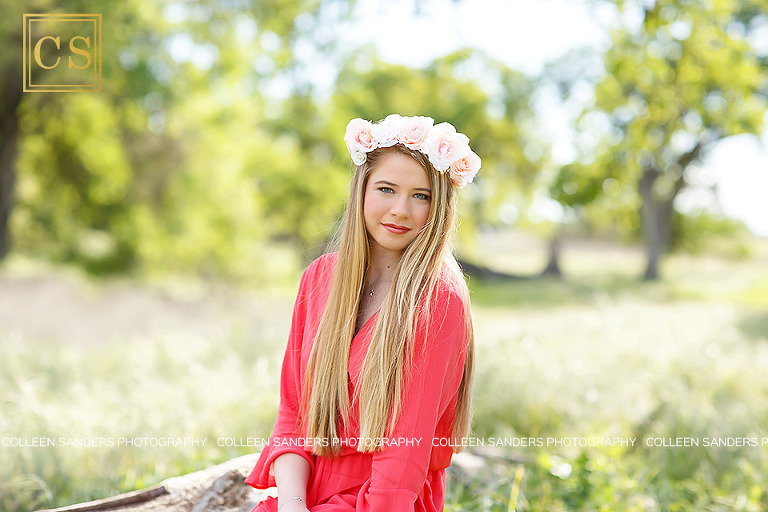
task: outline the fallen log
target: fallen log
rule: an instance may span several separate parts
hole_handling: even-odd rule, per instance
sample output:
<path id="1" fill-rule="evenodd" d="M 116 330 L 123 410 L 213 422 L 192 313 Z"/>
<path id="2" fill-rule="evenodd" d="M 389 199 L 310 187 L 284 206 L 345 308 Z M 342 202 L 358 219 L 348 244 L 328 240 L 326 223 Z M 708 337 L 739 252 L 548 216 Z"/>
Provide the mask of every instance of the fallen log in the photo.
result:
<path id="1" fill-rule="evenodd" d="M 202 512 L 249 512 L 260 501 L 274 492 L 254 489 L 244 483 L 245 478 L 257 461 L 259 453 L 236 458 L 221 464 L 199 471 L 165 480 L 158 485 L 147 489 L 135 491 L 104 499 L 52 509 L 39 510 L 38 512 Z"/>

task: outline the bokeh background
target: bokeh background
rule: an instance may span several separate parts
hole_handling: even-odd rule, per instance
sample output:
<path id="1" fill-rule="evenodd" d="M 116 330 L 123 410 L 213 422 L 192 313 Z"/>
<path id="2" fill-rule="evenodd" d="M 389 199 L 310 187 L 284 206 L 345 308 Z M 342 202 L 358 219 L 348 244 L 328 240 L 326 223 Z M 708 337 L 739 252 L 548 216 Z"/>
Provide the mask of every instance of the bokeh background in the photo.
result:
<path id="1" fill-rule="evenodd" d="M 247 439 L 268 438 L 276 409 L 279 371 L 299 275 L 311 260 L 324 252 L 345 205 L 351 166 L 342 138 L 349 118 L 380 119 L 393 112 L 451 122 L 469 137 L 484 166 L 474 182 L 461 191 L 456 248 L 472 293 L 478 346 L 474 438 L 636 438 L 635 446 L 486 446 L 467 450 L 488 470 L 449 473 L 447 510 L 709 510 L 765 510 L 768 506 L 768 376 L 768 166 L 764 130 L 768 105 L 768 4 L 763 0 L 456 0 L 351 1 L 347 0 L 56 0 L 0 3 L 0 437 L 0 510 L 19 511 L 81 502 L 144 487 L 257 450 Z M 101 13 L 103 21 L 103 91 L 94 93 L 22 93 L 22 14 L 27 13 Z M 119 438 L 206 438 L 205 446 L 116 446 Z M 699 446 L 668 446 L 678 439 L 698 439 Z M 741 446 L 703 446 L 711 437 L 732 444 Z M 38 438 L 54 439 L 54 446 L 32 446 Z"/>

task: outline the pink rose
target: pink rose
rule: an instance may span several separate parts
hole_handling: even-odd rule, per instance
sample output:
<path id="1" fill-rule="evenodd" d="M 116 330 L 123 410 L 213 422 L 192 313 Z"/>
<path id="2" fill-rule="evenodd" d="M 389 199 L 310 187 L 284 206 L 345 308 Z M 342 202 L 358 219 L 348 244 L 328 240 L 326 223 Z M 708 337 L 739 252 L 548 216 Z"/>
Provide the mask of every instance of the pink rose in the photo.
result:
<path id="1" fill-rule="evenodd" d="M 372 130 L 372 134 L 376 144 L 376 146 L 381 148 L 390 147 L 398 143 L 398 135 L 403 119 L 399 114 L 391 114 L 378 123 L 373 125 Z"/>
<path id="2" fill-rule="evenodd" d="M 456 132 L 455 128 L 449 123 L 440 123 L 431 129 L 425 143 L 426 152 L 431 163 L 438 171 L 446 171 L 452 163 L 468 155 L 470 151 L 468 136 Z"/>
<path id="3" fill-rule="evenodd" d="M 375 140 L 372 134 L 372 126 L 371 122 L 358 118 L 352 120 L 347 124 L 346 133 L 344 138 L 351 155 L 354 157 L 353 151 L 359 151 L 365 153 L 369 152 L 376 148 Z"/>
<path id="4" fill-rule="evenodd" d="M 398 139 L 400 143 L 413 150 L 420 150 L 427 138 L 430 128 L 434 125 L 434 120 L 429 117 L 419 116 L 405 117 L 398 134 Z"/>
<path id="5" fill-rule="evenodd" d="M 481 160 L 479 156 L 473 152 L 471 150 L 468 155 L 452 163 L 450 167 L 450 174 L 453 184 L 458 188 L 463 188 L 466 184 L 471 183 L 481 167 Z"/>

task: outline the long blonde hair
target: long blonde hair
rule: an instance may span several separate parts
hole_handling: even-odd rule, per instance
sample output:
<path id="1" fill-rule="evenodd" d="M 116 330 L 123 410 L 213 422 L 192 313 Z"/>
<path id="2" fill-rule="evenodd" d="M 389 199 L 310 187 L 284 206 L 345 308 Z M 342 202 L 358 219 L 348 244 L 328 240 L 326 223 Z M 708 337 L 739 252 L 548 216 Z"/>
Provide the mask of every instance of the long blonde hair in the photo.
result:
<path id="1" fill-rule="evenodd" d="M 317 331 L 304 378 L 301 414 L 307 438 L 329 441 L 313 444 L 314 454 L 328 456 L 340 453 L 340 424 L 349 425 L 350 400 L 365 398 L 359 401 L 360 439 L 377 440 L 391 434 L 400 411 L 408 365 L 412 361 L 415 324 L 428 319 L 431 297 L 441 272 L 449 272 L 452 280 L 467 288 L 452 252 L 451 240 L 456 214 L 455 192 L 447 173 L 437 172 L 424 155 L 398 144 L 390 148 L 378 149 L 368 153 L 366 162 L 356 168 L 352 179 L 349 202 L 337 242 L 338 258 L 325 309 Z M 414 158 L 426 171 L 433 189 L 428 222 L 404 251 L 394 273 L 391 285 L 378 316 L 355 397 L 350 397 L 348 390 L 348 360 L 370 255 L 370 249 L 363 211 L 363 200 L 369 176 L 379 160 L 388 151 L 398 151 Z M 465 314 L 468 347 L 458 397 L 452 435 L 456 439 L 467 437 L 470 427 L 474 340 L 469 300 Z M 374 443 L 360 442 L 357 451 L 370 452 L 381 448 Z M 460 451 L 462 443 L 452 443 L 456 452 Z"/>

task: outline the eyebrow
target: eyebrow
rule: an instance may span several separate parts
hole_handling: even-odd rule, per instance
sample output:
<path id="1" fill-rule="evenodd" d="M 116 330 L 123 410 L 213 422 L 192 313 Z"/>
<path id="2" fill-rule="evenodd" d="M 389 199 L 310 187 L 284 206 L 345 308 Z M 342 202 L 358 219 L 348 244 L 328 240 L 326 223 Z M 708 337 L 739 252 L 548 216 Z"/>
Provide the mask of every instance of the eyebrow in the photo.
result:
<path id="1" fill-rule="evenodd" d="M 394 187 L 398 187 L 398 185 L 394 183 L 387 181 L 383 180 L 379 180 L 374 184 L 384 184 L 389 185 Z M 424 191 L 431 193 L 431 189 L 427 188 L 420 187 L 413 190 L 417 190 Z"/>

